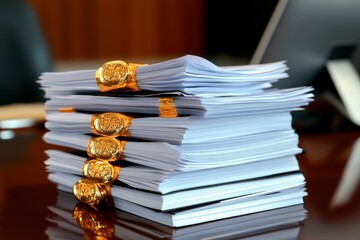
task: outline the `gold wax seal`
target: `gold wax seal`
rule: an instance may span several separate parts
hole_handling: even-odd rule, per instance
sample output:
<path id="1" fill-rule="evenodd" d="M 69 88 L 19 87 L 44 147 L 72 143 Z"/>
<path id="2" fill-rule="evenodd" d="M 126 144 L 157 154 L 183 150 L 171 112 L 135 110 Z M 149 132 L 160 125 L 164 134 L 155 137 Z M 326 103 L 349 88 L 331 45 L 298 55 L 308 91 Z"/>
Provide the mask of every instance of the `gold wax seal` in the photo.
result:
<path id="1" fill-rule="evenodd" d="M 120 167 L 111 165 L 109 162 L 96 159 L 90 159 L 92 160 L 87 160 L 83 163 L 82 168 L 84 176 L 93 181 L 103 183 L 110 183 L 116 180 Z"/>
<path id="2" fill-rule="evenodd" d="M 124 141 L 119 141 L 118 139 L 111 137 L 104 136 L 102 137 L 98 137 L 90 139 L 87 145 L 87 152 L 88 156 L 92 158 L 96 158 L 102 160 L 111 161 L 115 161 L 119 159 L 122 159 L 122 155 L 124 147 L 126 142 Z"/>
<path id="3" fill-rule="evenodd" d="M 129 63 L 125 61 L 117 60 L 116 61 L 112 61 L 104 63 L 96 72 L 96 81 L 101 92 L 105 92 L 120 89 L 125 89 L 135 91 L 140 91 L 137 85 L 135 77 L 137 67 L 145 64 L 141 64 Z"/>
<path id="4" fill-rule="evenodd" d="M 173 98 L 171 97 L 160 97 L 159 100 L 159 116 L 163 118 L 173 118 L 178 116 L 176 108 L 174 105 Z"/>
<path id="5" fill-rule="evenodd" d="M 115 137 L 120 136 L 130 136 L 129 129 L 130 124 L 131 126 L 131 122 L 132 118 L 122 114 L 118 113 L 109 112 L 107 113 L 97 114 L 92 116 L 90 124 L 91 131 L 96 135 L 109 136 Z"/>
<path id="6" fill-rule="evenodd" d="M 96 209 L 82 203 L 78 203 L 73 210 L 73 218 L 78 225 L 85 231 L 84 235 L 84 239 L 113 239 L 115 230 L 115 214 L 114 209 Z"/>
<path id="7" fill-rule="evenodd" d="M 106 197 L 107 197 L 108 191 L 107 193 L 106 187 L 103 186 L 99 183 L 94 182 L 88 179 L 82 179 L 80 180 L 74 184 L 73 189 L 73 193 L 76 198 L 77 199 L 82 202 L 89 205 L 97 205 L 100 201 Z"/>

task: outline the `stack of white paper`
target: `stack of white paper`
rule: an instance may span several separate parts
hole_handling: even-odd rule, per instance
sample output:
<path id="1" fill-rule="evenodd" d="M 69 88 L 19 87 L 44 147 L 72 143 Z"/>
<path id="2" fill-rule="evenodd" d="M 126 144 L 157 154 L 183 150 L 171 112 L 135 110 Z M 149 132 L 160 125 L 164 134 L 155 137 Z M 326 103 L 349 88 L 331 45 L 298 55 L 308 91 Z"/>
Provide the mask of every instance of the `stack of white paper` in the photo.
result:
<path id="1" fill-rule="evenodd" d="M 307 105 L 310 99 L 313 95 L 309 92 L 313 89 L 306 86 L 302 88 L 298 88 L 281 90 L 277 89 L 270 89 L 258 94 L 247 96 L 212 96 L 202 97 L 191 95 L 171 95 L 178 114 L 187 116 L 188 115 L 205 118 L 243 116 L 248 115 L 272 113 L 283 112 L 288 112 L 294 110 L 299 110 L 299 106 Z M 147 95 L 134 95 L 130 96 L 127 94 L 117 94 L 117 96 L 79 95 L 54 96 L 47 101 L 46 106 L 47 110 L 54 111 L 64 108 L 72 107 L 78 111 L 87 112 L 115 112 L 145 114 L 159 114 L 159 96 Z"/>
<path id="2" fill-rule="evenodd" d="M 262 89 L 270 87 L 271 83 L 283 78 L 287 77 L 287 65 L 283 62 L 279 62 L 270 64 L 237 66 L 229 67 L 219 67 L 208 61 L 200 57 L 190 55 L 154 64 L 137 67 L 136 76 L 137 85 L 141 90 L 145 90 L 161 92 L 166 91 L 182 91 L 191 94 L 201 95 L 202 94 L 218 94 L 222 95 L 231 92 L 236 95 L 247 95 L 261 92 Z M 71 93 L 98 92 L 98 87 L 95 81 L 95 70 L 83 70 L 58 73 L 43 73 L 39 81 L 46 93 L 46 96 L 51 97 L 55 95 L 67 95 Z"/>
<path id="3" fill-rule="evenodd" d="M 290 113 L 285 112 L 272 113 L 254 114 L 226 117 L 205 118 L 192 116 L 187 116 L 172 118 L 150 117 L 144 117 L 134 118 L 129 128 L 130 135 L 134 138 L 153 141 L 166 142 L 177 145 L 195 143 L 208 142 L 212 142 L 260 133 L 281 131 L 282 130 L 292 130 Z M 90 125 L 92 114 L 77 112 L 64 113 L 60 112 L 48 112 L 45 125 L 48 129 L 55 132 L 83 134 L 91 134 Z"/>
<path id="4" fill-rule="evenodd" d="M 272 89 L 270 83 L 287 76 L 286 72 L 287 68 L 284 62 L 260 65 L 253 65 L 234 67 L 219 67 L 199 57 L 187 56 L 161 63 L 138 67 L 136 71 L 136 80 L 140 89 L 147 91 L 99 93 L 95 80 L 95 70 L 42 74 L 40 82 L 49 99 L 46 103 L 46 126 L 50 131 L 44 135 L 44 140 L 48 143 L 67 148 L 73 151 L 48 150 L 46 165 L 49 172 L 49 179 L 57 184 L 59 189 L 70 192 L 74 183 L 81 179 L 83 162 L 92 155 L 87 156 L 89 144 L 96 137 L 91 127 L 94 114 L 112 112 L 125 114 L 131 118 L 127 135 L 114 137 L 123 143 L 122 158 L 114 163 L 122 165 L 116 181 L 112 183 L 111 192 L 116 208 L 171 226 L 180 227 L 269 210 L 301 204 L 306 193 L 304 189 L 305 181 L 301 173 L 295 156 L 302 151 L 298 146 L 298 137 L 291 125 L 291 111 L 300 110 L 312 100 L 311 87 L 302 87 L 294 89 Z M 159 103 L 161 97 L 171 98 L 177 116 L 162 118 Z M 58 110 L 71 108 L 72 112 L 63 112 Z"/>

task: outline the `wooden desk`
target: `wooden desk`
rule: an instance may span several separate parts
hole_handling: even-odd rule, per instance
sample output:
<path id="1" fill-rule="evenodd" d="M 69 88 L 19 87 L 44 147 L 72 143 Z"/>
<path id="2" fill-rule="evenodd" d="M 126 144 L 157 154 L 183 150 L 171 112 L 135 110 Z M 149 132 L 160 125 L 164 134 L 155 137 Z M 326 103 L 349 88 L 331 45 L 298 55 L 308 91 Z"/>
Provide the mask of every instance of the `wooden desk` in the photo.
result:
<path id="1" fill-rule="evenodd" d="M 308 197 L 306 197 L 304 206 L 308 211 L 308 217 L 300 227 L 299 239 L 360 239 L 360 194 L 357 179 L 360 174 L 360 157 L 354 157 L 355 160 L 350 163 L 349 159 L 357 150 L 353 147 L 360 135 L 360 131 L 347 132 L 310 134 L 301 134 L 300 145 L 305 149 L 305 153 L 298 156 L 301 168 L 307 180 Z M 44 163 L 45 158 L 44 149 L 51 148 L 40 139 L 45 131 L 42 127 L 35 127 L 16 131 L 14 139 L 0 140 L 1 157 L 0 164 L 0 239 L 49 239 L 45 232 L 48 228 L 57 226 L 46 219 L 52 214 L 47 207 L 54 205 L 59 194 L 55 186 L 47 180 Z M 339 195 L 343 197 L 350 196 L 346 202 L 343 198 L 342 204 L 336 206 L 333 199 L 341 181 L 345 180 L 344 171 L 354 175 L 342 184 L 346 187 L 353 186 L 353 190 L 343 192 Z M 2 133 L 4 138 L 7 133 Z M 350 164 L 351 168 L 346 168 Z"/>

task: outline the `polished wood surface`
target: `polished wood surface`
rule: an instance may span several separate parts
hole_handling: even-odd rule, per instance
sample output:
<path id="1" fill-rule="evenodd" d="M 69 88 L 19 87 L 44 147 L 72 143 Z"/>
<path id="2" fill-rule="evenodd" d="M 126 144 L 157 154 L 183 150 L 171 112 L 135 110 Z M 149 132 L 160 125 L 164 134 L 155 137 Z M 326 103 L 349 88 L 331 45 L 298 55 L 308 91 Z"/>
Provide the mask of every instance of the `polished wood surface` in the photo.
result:
<path id="1" fill-rule="evenodd" d="M 86 59 L 111 59 L 135 57 L 176 56 L 189 53 L 199 55 L 204 54 L 205 22 L 205 4 L 204 0 L 190 1 L 174 0 L 170 1 L 150 0 L 109 0 L 105 1 L 97 0 L 54 0 L 50 1 L 34 0 L 27 0 L 37 16 L 55 60 Z"/>
<path id="2" fill-rule="evenodd" d="M 360 175 L 360 157 L 356 155 L 358 151 L 356 142 L 360 137 L 360 130 L 320 133 L 300 133 L 300 144 L 305 153 L 298 155 L 300 165 L 307 181 L 307 189 L 309 194 L 305 199 L 304 207 L 308 210 L 308 217 L 300 226 L 300 232 L 297 239 L 360 239 L 360 193 L 357 180 Z M 35 127 L 13 131 L 15 135 L 10 139 L 5 139 L 11 137 L 11 132 L 1 131 L 0 136 L 4 139 L 0 140 L 1 157 L 0 164 L 0 239 L 48 239 L 46 232 L 48 228 L 56 228 L 57 225 L 48 221 L 52 214 L 48 208 L 56 204 L 59 193 L 54 185 L 48 181 L 44 163 L 46 157 L 43 150 L 51 148 L 43 142 L 41 138 L 45 131 L 41 125 Z"/>

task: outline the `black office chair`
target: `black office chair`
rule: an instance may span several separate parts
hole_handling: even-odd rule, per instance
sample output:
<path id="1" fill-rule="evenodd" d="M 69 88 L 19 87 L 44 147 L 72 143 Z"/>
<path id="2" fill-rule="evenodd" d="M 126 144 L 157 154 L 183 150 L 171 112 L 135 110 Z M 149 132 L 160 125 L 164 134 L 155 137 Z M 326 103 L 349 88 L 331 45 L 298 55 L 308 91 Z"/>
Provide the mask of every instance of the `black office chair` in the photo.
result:
<path id="1" fill-rule="evenodd" d="M 0 0 L 0 105 L 15 103 L 39 102 L 44 100 L 43 93 L 36 82 L 41 72 L 52 70 L 52 63 L 48 49 L 35 15 L 25 1 L 19 0 Z"/>

